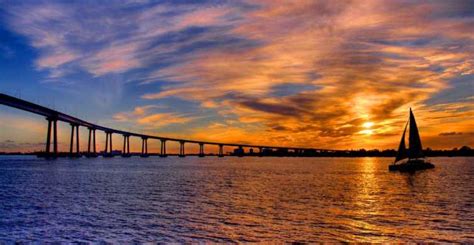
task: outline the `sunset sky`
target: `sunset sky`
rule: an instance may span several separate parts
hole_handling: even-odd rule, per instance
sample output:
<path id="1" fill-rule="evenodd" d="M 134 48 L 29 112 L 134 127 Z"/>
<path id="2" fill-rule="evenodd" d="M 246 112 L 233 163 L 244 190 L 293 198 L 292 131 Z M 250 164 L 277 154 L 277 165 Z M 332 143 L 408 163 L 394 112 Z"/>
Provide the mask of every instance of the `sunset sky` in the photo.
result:
<path id="1" fill-rule="evenodd" d="M 440 149 L 474 145 L 474 1 L 383 1 L 379 0 L 339 1 L 236 1 L 10 1 L 0 0 L 0 92 L 19 97 L 108 127 L 155 135 L 215 141 L 341 149 L 377 148 L 381 149 L 396 148 L 411 106 L 417 119 L 424 147 Z M 0 105 L 0 151 L 27 151 L 44 149 L 47 123 L 43 118 Z M 60 148 L 67 149 L 69 137 L 69 125 L 60 126 Z M 121 149 L 120 137 L 116 135 L 114 148 Z M 86 130 L 82 129 L 81 136 L 85 147 Z M 149 143 L 151 150 L 159 149 L 159 144 Z M 138 150 L 139 142 L 137 138 L 132 148 Z M 104 137 L 100 136 L 99 145 L 103 145 Z"/>

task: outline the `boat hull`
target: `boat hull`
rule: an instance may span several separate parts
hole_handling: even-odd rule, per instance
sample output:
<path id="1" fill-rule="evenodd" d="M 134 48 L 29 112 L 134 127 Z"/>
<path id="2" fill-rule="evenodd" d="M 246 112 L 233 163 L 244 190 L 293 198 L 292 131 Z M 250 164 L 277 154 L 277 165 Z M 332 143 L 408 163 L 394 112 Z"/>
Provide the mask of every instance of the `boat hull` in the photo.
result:
<path id="1" fill-rule="evenodd" d="M 407 160 L 409 161 L 399 164 L 397 164 L 389 165 L 389 171 L 409 172 L 413 172 L 421 170 L 430 169 L 431 169 L 435 167 L 432 163 L 422 160 Z"/>

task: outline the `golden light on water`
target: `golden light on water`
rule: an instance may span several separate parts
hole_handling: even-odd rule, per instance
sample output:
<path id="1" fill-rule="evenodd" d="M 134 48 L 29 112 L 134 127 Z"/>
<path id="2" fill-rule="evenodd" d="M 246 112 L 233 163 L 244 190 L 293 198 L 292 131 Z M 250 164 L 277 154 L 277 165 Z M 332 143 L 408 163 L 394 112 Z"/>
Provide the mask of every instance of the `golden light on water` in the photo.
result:
<path id="1" fill-rule="evenodd" d="M 382 203 L 386 202 L 377 195 L 380 191 L 379 180 L 377 174 L 377 163 L 375 159 L 370 157 L 358 159 L 359 163 L 358 165 L 361 175 L 359 176 L 358 183 L 359 188 L 355 192 L 352 200 L 354 207 L 358 208 L 353 212 L 354 217 L 369 217 L 385 215 L 382 210 Z M 375 233 L 384 232 L 383 228 L 374 224 L 366 219 L 358 218 L 349 220 L 349 225 L 366 233 Z M 378 239 L 374 237 L 368 238 L 363 235 L 356 234 L 352 234 L 350 238 L 357 241 L 376 242 L 382 242 L 384 239 Z"/>

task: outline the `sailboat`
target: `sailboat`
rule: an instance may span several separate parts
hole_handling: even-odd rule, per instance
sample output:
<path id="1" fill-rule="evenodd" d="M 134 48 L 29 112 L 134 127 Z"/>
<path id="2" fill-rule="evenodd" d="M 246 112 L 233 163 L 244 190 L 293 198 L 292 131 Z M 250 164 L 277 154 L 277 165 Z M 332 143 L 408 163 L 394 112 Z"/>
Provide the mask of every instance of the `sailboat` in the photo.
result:
<path id="1" fill-rule="evenodd" d="M 405 126 L 399 146 L 398 150 L 397 155 L 393 164 L 389 166 L 389 171 L 412 172 L 419 170 L 430 169 L 435 167 L 432 163 L 428 162 L 424 157 L 421 141 L 419 133 L 413 112 L 410 107 L 410 113 L 409 118 Z M 406 130 L 409 125 L 409 146 L 407 150 L 406 146 L 405 141 Z"/>

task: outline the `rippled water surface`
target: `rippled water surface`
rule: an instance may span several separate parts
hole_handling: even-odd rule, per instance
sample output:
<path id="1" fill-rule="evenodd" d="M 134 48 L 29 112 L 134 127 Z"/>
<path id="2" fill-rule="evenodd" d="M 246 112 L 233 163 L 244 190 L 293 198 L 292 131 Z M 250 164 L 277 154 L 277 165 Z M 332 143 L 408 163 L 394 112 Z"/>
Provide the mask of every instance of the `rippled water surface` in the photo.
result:
<path id="1" fill-rule="evenodd" d="M 156 158 L 71 159 L 45 160 L 26 156 L 16 157 L 0 157 L 0 241 L 60 241 L 163 242 L 212 241 L 216 242 L 299 241 L 430 241 L 443 242 L 447 241 L 474 242 L 474 158 L 432 158 L 437 168 L 412 175 L 387 172 L 387 165 L 393 160 L 388 158 L 267 158 L 249 157 L 241 158 L 189 157 L 182 159 L 171 157 L 164 159 Z"/>

